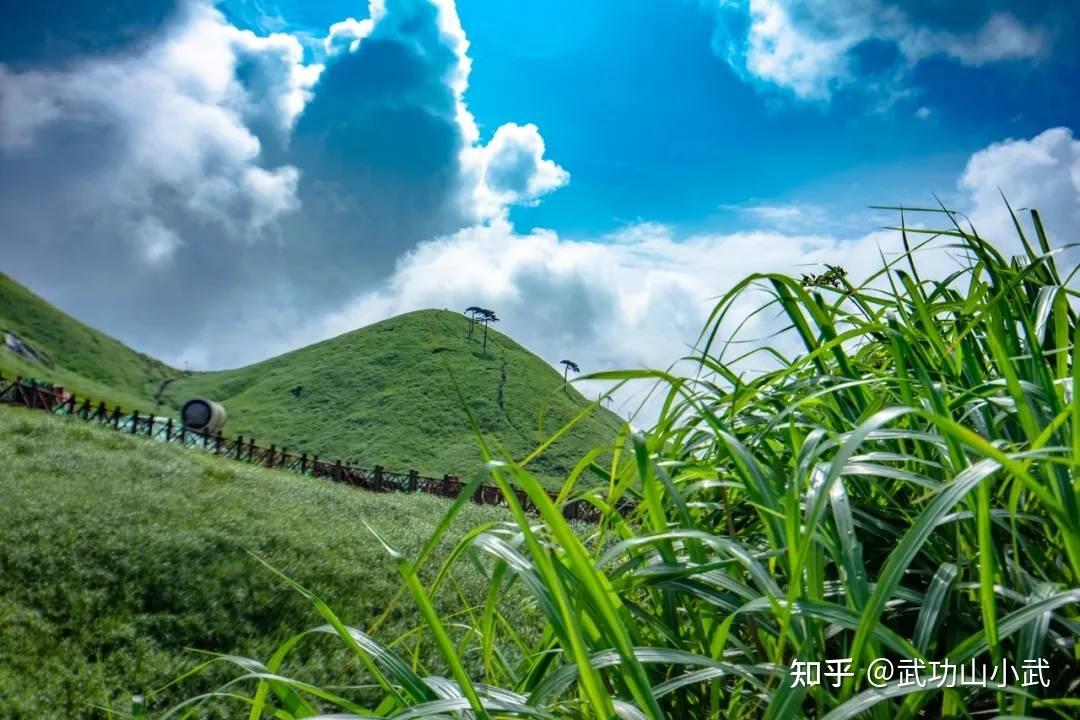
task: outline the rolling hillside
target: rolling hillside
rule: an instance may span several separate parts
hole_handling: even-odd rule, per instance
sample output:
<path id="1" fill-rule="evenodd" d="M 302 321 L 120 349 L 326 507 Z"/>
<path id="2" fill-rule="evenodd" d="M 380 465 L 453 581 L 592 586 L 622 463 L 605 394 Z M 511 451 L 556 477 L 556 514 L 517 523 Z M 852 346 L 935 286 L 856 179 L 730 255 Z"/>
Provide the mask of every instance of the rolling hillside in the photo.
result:
<path id="1" fill-rule="evenodd" d="M 384 618 L 384 609 L 400 588 L 400 571 L 367 526 L 409 557 L 416 557 L 449 506 L 445 500 L 425 495 L 364 493 L 335 483 L 245 465 L 18 408 L 0 407 L 0 634 L 0 719 L 127 717 L 133 693 L 145 693 L 153 715 L 187 697 L 212 690 L 232 675 L 224 666 L 159 692 L 154 692 L 207 659 L 196 651 L 238 652 L 266 660 L 284 639 L 323 622 L 310 603 L 248 555 L 248 549 L 320 594 L 351 625 L 366 628 L 383 642 L 408 650 L 415 639 L 406 634 L 421 622 L 413 601 L 405 595 Z M 315 637 L 304 641 L 296 654 L 302 676 L 335 676 L 347 685 L 364 679 L 335 644 Z M 436 599 L 439 612 L 451 617 L 466 602 L 481 602 L 487 585 L 481 574 L 465 567 L 454 574 L 463 596 L 447 591 Z M 471 527 L 507 518 L 503 511 L 467 503 L 452 527 L 452 543 Z M 236 717 L 234 704 L 230 714 L 200 711 L 199 718 Z M 429 581 L 438 560 L 423 575 Z"/>
<path id="2" fill-rule="evenodd" d="M 0 272 L 0 371 L 6 376 L 20 376 L 47 379 L 83 394 L 128 408 L 148 406 L 164 379 L 184 374 L 161 362 L 135 351 L 118 341 L 81 323 L 45 301 L 4 274 Z M 42 362 L 33 362 L 4 347 L 5 333 L 13 333 L 38 355 Z"/>
<path id="3" fill-rule="evenodd" d="M 282 446 L 370 466 L 377 464 L 393 469 L 414 469 L 433 476 L 449 472 L 464 475 L 476 468 L 481 455 L 451 376 L 456 380 L 483 433 L 519 460 L 590 404 L 555 369 L 505 335 L 490 329 L 486 353 L 481 347 L 479 326 L 469 340 L 469 321 L 457 312 L 426 310 L 405 314 L 244 368 L 213 372 L 183 372 L 147 357 L 71 318 L 8 278 L 0 275 L 0 327 L 14 332 L 47 363 L 35 363 L 6 349 L 0 350 L 0 373 L 53 379 L 80 394 L 159 414 L 174 412 L 193 395 L 219 400 L 228 410 L 227 436 L 254 436 L 260 444 Z M 555 487 L 590 448 L 610 442 L 622 420 L 606 409 L 598 408 L 530 465 L 534 473 Z"/>

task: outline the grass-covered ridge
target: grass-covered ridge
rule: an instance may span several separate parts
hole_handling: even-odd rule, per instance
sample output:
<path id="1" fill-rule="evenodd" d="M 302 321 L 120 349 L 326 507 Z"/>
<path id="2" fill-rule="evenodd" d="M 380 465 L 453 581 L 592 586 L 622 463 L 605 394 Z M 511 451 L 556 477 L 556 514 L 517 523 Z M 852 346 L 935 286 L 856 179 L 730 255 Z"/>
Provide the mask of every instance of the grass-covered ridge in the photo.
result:
<path id="1" fill-rule="evenodd" d="M 588 407 L 589 403 L 548 364 L 498 331 L 489 330 L 486 351 L 481 344 L 483 329 L 477 326 L 469 340 L 469 321 L 460 314 L 436 309 L 404 314 L 238 370 L 193 374 L 169 384 L 164 395 L 175 407 L 191 396 L 202 395 L 222 401 L 230 414 L 228 434 L 252 435 L 265 445 L 274 442 L 320 454 L 325 460 L 347 459 L 368 467 L 379 464 L 396 469 L 416 468 L 423 474 L 439 476 L 447 472 L 466 474 L 478 467 L 480 457 L 465 408 L 453 385 L 456 381 L 482 432 L 499 443 L 518 459 L 525 457 L 545 439 Z M 621 423 L 617 416 L 604 409 L 590 414 L 535 461 L 534 471 L 555 485 L 593 445 L 610 440 Z"/>
<path id="2" fill-rule="evenodd" d="M 161 415 L 174 413 L 192 396 L 205 396 L 223 403 L 230 417 L 224 432 L 232 439 L 241 434 L 265 444 L 318 454 L 327 460 L 346 460 L 369 467 L 379 464 L 394 470 L 416 469 L 425 475 L 468 474 L 478 466 L 479 457 L 465 411 L 451 381 L 451 372 L 485 434 L 521 460 L 552 433 L 590 405 L 555 369 L 502 333 L 489 329 L 486 350 L 481 341 L 483 329 L 476 325 L 469 339 L 469 320 L 457 313 L 432 309 L 404 314 L 244 368 L 214 372 L 183 372 L 139 353 L 68 316 L 0 273 L 0 330 L 9 329 L 50 361 L 50 366 L 30 362 L 0 346 L 0 374 L 52 380 L 85 397 Z M 622 421 L 605 408 L 592 413 L 533 462 L 532 468 L 554 487 L 590 448 L 609 439 Z"/>
<path id="3" fill-rule="evenodd" d="M 594 492 L 601 506 L 639 489 L 643 500 L 629 522 L 612 512 L 589 538 L 575 535 L 529 473 L 511 462 L 491 466 L 491 480 L 505 488 L 518 528 L 493 528 L 459 544 L 496 560 L 494 579 L 466 640 L 437 645 L 452 675 L 433 677 L 416 658 L 393 656 L 354 641 L 363 633 L 339 628 L 343 642 L 369 670 L 353 675 L 353 682 L 384 682 L 381 703 L 296 683 L 290 676 L 289 648 L 230 687 L 236 707 L 252 717 L 304 718 L 320 707 L 363 717 L 443 717 L 449 709 L 470 710 L 476 717 L 641 718 L 857 718 L 1014 717 L 1075 718 L 1080 672 L 1080 334 L 1070 268 L 1059 268 L 1036 215 L 1018 260 L 1004 255 L 969 229 L 952 224 L 937 233 L 905 233 L 909 247 L 931 237 L 950 244 L 962 267 L 944 279 L 921 268 L 920 250 L 893 259 L 874 277 L 851 279 L 838 272 L 826 282 L 808 283 L 782 273 L 750 276 L 721 298 L 698 347 L 702 375 L 683 377 L 661 372 L 609 373 L 607 379 L 656 379 L 670 397 L 654 430 L 625 438 L 609 485 Z M 725 362 L 725 321 L 752 288 L 763 289 L 804 350 L 793 357 L 772 355 L 778 368 L 747 378 Z M 532 593 L 548 624 L 541 638 L 523 643 L 497 599 L 515 579 Z M 958 684 L 956 666 L 970 662 L 988 671 L 1006 659 L 1017 669 L 1045 660 L 1039 683 L 1023 685 L 1019 675 L 1002 687 Z M 953 677 L 921 684 L 888 677 L 883 688 L 871 687 L 865 671 L 875 658 L 921 665 L 924 680 L 934 674 L 932 663 L 953 663 Z M 400 554 L 401 574 L 420 608 L 443 586 L 422 576 L 436 554 Z M 850 676 L 808 687 L 794 683 L 793 662 L 851 658 Z M 543 513 L 539 523 L 517 511 L 509 482 L 526 488 Z M 422 629 L 438 640 L 453 623 L 429 613 Z M 497 652 L 525 644 L 519 656 Z"/>
<path id="4" fill-rule="evenodd" d="M 36 295 L 4 274 L 0 272 L 0 332 L 10 331 L 15 333 L 36 352 L 45 356 L 47 364 L 28 361 L 3 347 L 3 337 L 0 333 L 0 373 L 8 377 L 18 376 L 45 379 L 61 384 L 81 394 L 129 408 L 151 409 L 152 399 L 164 379 L 178 376 L 182 373 L 154 359 L 133 350 L 122 343 L 76 320 Z"/>
<path id="5" fill-rule="evenodd" d="M 372 629 L 400 585 L 394 564 L 365 524 L 415 554 L 445 511 L 446 502 L 426 495 L 370 494 L 321 480 L 251 467 L 29 411 L 0 407 L 0 668 L 0 718 L 60 718 L 105 717 L 94 705 L 127 713 L 134 692 L 150 693 L 206 659 L 185 649 L 265 655 L 310 618 L 309 604 L 247 554 L 249 549 L 305 583 L 318 588 L 349 623 Z M 315 638 L 303 648 L 300 674 L 321 679 L 347 672 L 350 656 Z M 411 603 L 398 604 L 372 634 L 407 654 L 416 638 L 403 635 L 419 621 Z M 458 589 L 439 598 L 438 611 L 451 618 L 462 608 L 461 596 L 479 603 L 487 587 L 475 570 L 461 567 L 453 577 Z M 149 707 L 159 709 L 200 688 L 212 689 L 223 678 L 219 673 L 149 697 Z M 502 511 L 470 505 L 454 525 L 453 533 L 507 517 Z"/>

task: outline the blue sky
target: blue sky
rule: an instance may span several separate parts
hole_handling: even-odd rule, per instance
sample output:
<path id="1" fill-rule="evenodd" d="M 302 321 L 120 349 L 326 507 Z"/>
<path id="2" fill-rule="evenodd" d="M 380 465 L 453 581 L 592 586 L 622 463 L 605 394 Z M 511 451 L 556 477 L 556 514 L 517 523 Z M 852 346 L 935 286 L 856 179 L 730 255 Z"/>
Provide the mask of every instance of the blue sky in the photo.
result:
<path id="1" fill-rule="evenodd" d="M 469 101 L 478 118 L 529 119 L 541 127 L 550 152 L 573 174 L 574 184 L 534 209 L 518 211 L 522 221 L 589 234 L 640 217 L 706 228 L 722 205 L 800 200 L 835 206 L 840 213 L 872 203 L 925 202 L 930 192 L 948 193 L 970 153 L 1004 136 L 1030 136 L 1048 127 L 1076 124 L 1080 95 L 1075 62 L 1030 67 L 1028 63 L 991 64 L 975 69 L 953 62 L 931 62 L 917 70 L 902 89 L 913 94 L 878 112 L 881 95 L 848 88 L 827 101 L 793 101 L 790 92 L 742 77 L 717 57 L 710 46 L 715 13 L 699 3 L 530 3 L 529 22 L 507 22 L 518 12 L 516 3 L 462 2 L 459 7 L 471 40 L 474 65 Z M 568 26 L 577 30 L 566 44 L 539 40 Z M 862 197 L 851 197 L 842 187 L 856 180 Z M 552 49 L 546 55 L 529 51 L 536 44 Z M 925 121 L 915 115 L 924 106 L 932 113 Z"/>
<path id="2" fill-rule="evenodd" d="M 906 76 L 887 89 L 864 90 L 866 82 L 880 82 L 904 63 L 891 43 L 868 39 L 851 53 L 866 67 L 828 99 L 800 100 L 791 89 L 764 81 L 724 61 L 714 39 L 730 33 L 737 44 L 748 7 L 722 11 L 718 1 L 641 2 L 549 0 L 460 0 L 456 6 L 469 40 L 472 65 L 467 100 L 485 138 L 502 122 L 531 122 L 540 126 L 549 153 L 574 175 L 573 185 L 533 207 L 512 208 L 512 220 L 578 235 L 595 235 L 643 218 L 699 229 L 738 226 L 728 206 L 769 202 L 810 202 L 848 215 L 871 203 L 926 202 L 931 193 L 949 194 L 969 155 L 997 139 L 1033 136 L 1047 127 L 1075 125 L 1080 106 L 1077 55 L 1071 46 L 1072 19 L 1059 23 L 1052 51 L 973 66 L 950 57 L 932 56 L 905 70 Z M 319 37 L 321 29 L 356 10 L 355 3 L 240 2 L 224 3 L 239 21 L 254 26 L 287 27 Z M 931 16 L 935 26 L 969 33 L 997 12 L 1032 23 L 1068 16 L 1068 4 L 960 2 Z"/>
<path id="3" fill-rule="evenodd" d="M 691 342 L 712 298 L 748 271 L 797 269 L 841 258 L 869 273 L 891 238 L 878 229 L 894 217 L 867 209 L 870 204 L 930 204 L 934 194 L 993 229 L 1001 222 L 999 188 L 1019 205 L 1038 204 L 1060 228 L 1080 221 L 1078 12 L 1068 0 L 964 0 L 946 4 L 924 0 L 690 0 L 648 1 L 332 0 L 124 0 L 20 4 L 0 34 L 0 207 L 9 225 L 2 242 L 6 271 L 89 322 L 174 363 L 205 367 L 237 365 L 416 307 L 499 306 L 507 329 L 553 362 L 573 346 L 584 368 L 667 363 Z M 59 255 L 81 270 L 66 278 L 41 270 Z M 144 288 L 156 299 L 133 307 L 122 298 Z"/>
<path id="4" fill-rule="evenodd" d="M 573 192 L 557 193 L 539 207 L 517 212 L 523 222 L 562 227 L 577 233 L 594 233 L 641 217 L 698 226 L 708 223 L 723 205 L 799 196 L 806 186 L 859 166 L 871 174 L 875 165 L 913 156 L 960 155 L 963 151 L 939 140 L 939 130 L 899 113 L 869 115 L 850 108 L 859 103 L 845 97 L 836 104 L 787 102 L 781 96 L 744 81 L 713 53 L 709 43 L 714 32 L 710 13 L 696 3 L 670 3 L 664 13 L 654 4 L 605 5 L 602 17 L 578 18 L 573 7 L 600 7 L 579 3 L 560 3 L 560 26 L 582 27 L 580 41 L 539 61 L 529 56 L 530 39 L 545 34 L 544 25 L 511 25 L 517 32 L 505 33 L 498 19 L 478 20 L 491 11 L 476 3 L 461 5 L 463 22 L 476 17 L 472 53 L 476 61 L 469 101 L 477 117 L 529 118 L 542 128 L 550 153 L 573 174 Z"/>

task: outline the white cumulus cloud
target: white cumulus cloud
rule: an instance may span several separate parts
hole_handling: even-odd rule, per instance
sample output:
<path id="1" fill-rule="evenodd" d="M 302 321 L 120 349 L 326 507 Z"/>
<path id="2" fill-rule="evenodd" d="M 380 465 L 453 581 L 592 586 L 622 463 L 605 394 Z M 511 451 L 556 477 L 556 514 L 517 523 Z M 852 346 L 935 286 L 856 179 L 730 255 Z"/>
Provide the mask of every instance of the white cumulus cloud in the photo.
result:
<path id="1" fill-rule="evenodd" d="M 107 161 L 91 169 L 84 180 L 86 209 L 124 214 L 140 230 L 129 235 L 153 266 L 165 263 L 180 244 L 170 219 L 176 211 L 186 211 L 204 221 L 218 223 L 236 237 L 253 239 L 282 215 L 296 209 L 297 169 L 291 166 L 263 167 L 262 142 L 253 128 L 259 122 L 285 136 L 308 99 L 320 67 L 303 65 L 300 43 L 283 33 L 261 38 L 228 24 L 219 12 L 206 4 L 188 4 L 159 39 L 136 54 L 88 58 L 67 69 L 16 73 L 0 68 L 0 152 L 11 155 L 27 154 L 52 141 L 49 133 L 63 123 L 64 132 L 82 132 L 116 144 Z M 243 68 L 245 83 L 238 78 Z"/>
<path id="2" fill-rule="evenodd" d="M 1048 50 L 1049 33 L 1042 27 L 1027 27 L 1009 13 L 996 13 L 971 34 L 937 30 L 926 27 L 908 27 L 896 30 L 894 37 L 906 58 L 913 63 L 934 55 L 943 55 L 954 58 L 964 64 L 976 66 L 987 63 L 1015 59 L 1037 58 Z"/>
<path id="3" fill-rule="evenodd" d="M 463 162 L 467 172 L 473 173 L 472 198 L 475 215 L 480 218 L 496 216 L 506 206 L 516 204 L 533 204 L 543 195 L 569 183 L 569 173 L 553 161 L 544 157 L 545 145 L 538 129 L 534 124 L 519 125 L 508 123 L 499 127 L 486 145 L 477 145 L 465 149 Z"/>
<path id="4" fill-rule="evenodd" d="M 897 48 L 907 69 L 932 56 L 945 56 L 971 66 L 1007 60 L 1039 58 L 1049 50 L 1050 34 L 1044 27 L 1026 25 L 1007 11 L 995 11 L 962 31 L 937 27 L 931 18 L 911 16 L 905 4 L 891 0 L 743 0 L 719 0 L 720 13 L 713 47 L 739 72 L 792 92 L 798 99 L 827 100 L 837 88 L 852 83 L 858 75 L 854 50 L 867 41 L 880 41 Z"/>
<path id="5" fill-rule="evenodd" d="M 1035 208 L 1039 210 L 1048 233 L 1060 244 L 1079 242 L 1074 230 L 1080 223 L 1080 143 L 1069 128 L 1057 127 L 1049 129 L 1030 139 L 1011 139 L 993 144 L 971 156 L 958 184 L 970 199 L 969 213 L 976 227 L 1009 227 L 1012 221 L 1002 199 L 1002 194 L 1015 209 Z"/>
<path id="6" fill-rule="evenodd" d="M 553 364 L 569 356 L 586 372 L 639 367 L 666 368 L 690 351 L 717 296 L 752 272 L 782 271 L 796 274 L 811 263 L 841 263 L 857 277 L 871 272 L 878 263 L 878 243 L 900 243 L 878 233 L 851 241 L 820 235 L 791 235 L 770 231 L 680 237 L 663 225 L 643 223 L 592 241 L 568 240 L 549 230 L 518 231 L 501 218 L 423 244 L 402 258 L 387 284 L 362 295 L 288 341 L 292 346 L 335 335 L 389 316 L 421 308 L 444 307 L 459 311 L 472 304 L 493 308 L 503 321 L 499 328 Z M 747 323 L 740 333 L 744 339 L 765 339 L 778 329 L 775 312 L 764 312 Z M 725 330 L 731 331 L 767 299 L 762 293 L 750 292 L 743 298 Z M 620 411 L 633 413 L 645 390 L 637 387 L 618 395 Z M 586 383 L 583 391 L 592 396 L 608 389 L 608 384 Z M 760 367 L 769 360 L 760 355 L 744 365 Z M 789 353 L 797 349 L 787 338 L 781 344 Z M 740 346 L 727 354 L 728 359 L 749 349 Z"/>
<path id="7" fill-rule="evenodd" d="M 553 161 L 544 157 L 545 143 L 536 124 L 506 123 L 496 128 L 487 144 L 481 143 L 477 124 L 465 101 L 471 64 L 468 54 L 469 43 L 453 0 L 370 0 L 367 19 L 348 18 L 333 24 L 323 42 L 324 49 L 331 57 L 361 51 L 365 43 L 385 39 L 408 40 L 413 47 L 431 42 L 423 51 L 427 56 L 444 49 L 452 54 L 453 60 L 446 65 L 443 80 L 452 93 L 454 117 L 462 142 L 459 158 L 462 176 L 460 199 L 465 216 L 477 222 L 498 216 L 510 205 L 535 203 L 540 196 L 565 185 L 569 180 L 569 173 Z M 435 15 L 434 36 L 415 36 L 415 5 L 433 5 Z"/>

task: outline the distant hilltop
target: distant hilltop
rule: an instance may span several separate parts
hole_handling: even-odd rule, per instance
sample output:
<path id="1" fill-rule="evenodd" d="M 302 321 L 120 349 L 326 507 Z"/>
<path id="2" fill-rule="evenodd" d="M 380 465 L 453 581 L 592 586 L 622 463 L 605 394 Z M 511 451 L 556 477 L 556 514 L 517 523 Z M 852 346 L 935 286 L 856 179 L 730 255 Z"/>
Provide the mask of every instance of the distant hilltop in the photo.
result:
<path id="1" fill-rule="evenodd" d="M 466 315 L 446 310 L 423 310 L 404 314 L 243 368 L 209 372 L 182 371 L 136 351 L 65 314 L 8 277 L 0 274 L 0 327 L 7 328 L 0 356 L 0 373 L 47 379 L 82 395 L 158 414 L 176 414 L 186 401 L 198 396 L 220 402 L 228 411 L 227 434 L 255 437 L 262 443 L 303 448 L 329 459 L 416 469 L 423 473 L 468 475 L 480 462 L 478 447 L 465 410 L 450 378 L 457 382 L 482 433 L 519 460 L 590 404 L 549 364 L 492 327 L 487 329 L 487 341 Z M 606 408 L 597 408 L 528 466 L 551 487 L 557 487 L 590 448 L 610 443 L 623 420 Z"/>

